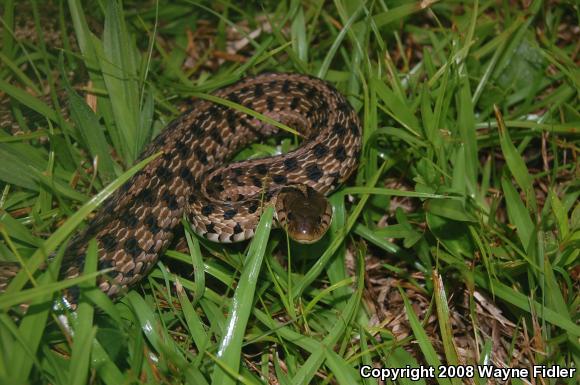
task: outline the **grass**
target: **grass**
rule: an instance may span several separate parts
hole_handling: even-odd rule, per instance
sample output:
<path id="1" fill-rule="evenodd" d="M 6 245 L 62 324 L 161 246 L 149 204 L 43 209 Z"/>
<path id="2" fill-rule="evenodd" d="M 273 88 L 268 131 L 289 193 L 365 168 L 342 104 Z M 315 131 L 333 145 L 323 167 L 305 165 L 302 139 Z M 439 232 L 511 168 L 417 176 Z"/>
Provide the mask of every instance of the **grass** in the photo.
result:
<path id="1" fill-rule="evenodd" d="M 523 368 L 539 365 L 580 368 L 579 285 L 580 220 L 578 150 L 579 138 L 578 6 L 571 2 L 511 2 L 283 1 L 244 6 L 225 0 L 212 2 L 62 1 L 41 2 L 5 0 L 1 11 L 0 84 L 0 261 L 18 261 L 25 267 L 0 296 L 0 384 L 127 384 L 131 383 L 244 384 L 373 384 L 376 380 L 360 378 L 359 368 L 364 365 L 387 367 L 490 364 Z M 267 71 L 301 72 L 322 77 L 336 85 L 357 109 L 364 125 L 364 149 L 357 175 L 331 197 L 335 214 L 330 234 L 314 246 L 290 245 L 281 230 L 271 230 L 272 213 L 263 216 L 255 238 L 248 244 L 230 246 L 211 243 L 185 232 L 189 251 L 169 249 L 148 277 L 116 303 L 95 288 L 96 250 L 91 242 L 84 275 L 72 282 L 55 280 L 67 240 L 103 201 L 145 163 L 133 164 L 145 146 L 192 98 L 212 98 L 208 93 L 247 75 Z M 67 316 L 75 334 L 63 330 L 52 304 L 59 291 L 76 283 L 82 290 L 78 311 Z M 456 378 L 419 379 L 418 384 L 488 383 L 475 372 L 472 380 Z M 245 149 L 240 156 L 261 156 L 279 151 L 274 140 Z M 544 378 L 542 384 L 576 384 L 579 376 L 565 379 Z M 286 151 L 296 143 L 285 138 L 280 147 Z M 55 256 L 47 269 L 39 269 L 53 251 Z M 409 384 L 413 381 L 402 377 L 390 383 Z M 513 379 L 512 384 L 524 384 L 531 379 Z"/>

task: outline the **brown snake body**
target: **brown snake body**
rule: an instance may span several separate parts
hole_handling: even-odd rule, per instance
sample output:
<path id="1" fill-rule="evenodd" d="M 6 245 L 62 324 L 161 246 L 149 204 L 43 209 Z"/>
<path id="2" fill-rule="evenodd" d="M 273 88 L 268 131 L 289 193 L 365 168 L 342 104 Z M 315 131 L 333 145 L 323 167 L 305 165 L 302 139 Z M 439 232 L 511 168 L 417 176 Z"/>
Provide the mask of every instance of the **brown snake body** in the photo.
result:
<path id="1" fill-rule="evenodd" d="M 331 214 L 330 207 L 321 194 L 328 194 L 349 177 L 357 165 L 361 142 L 361 128 L 356 113 L 340 93 L 322 80 L 303 75 L 268 73 L 244 79 L 231 86 L 218 90 L 214 95 L 246 107 L 296 129 L 305 138 L 299 148 L 286 154 L 265 158 L 224 164 L 240 149 L 252 142 L 279 133 L 278 128 L 233 108 L 204 100 L 197 101 L 191 109 L 174 120 L 152 143 L 140 159 L 161 151 L 162 155 L 150 162 L 109 198 L 83 232 L 73 240 L 64 264 L 63 277 L 72 278 L 82 273 L 88 240 L 95 237 L 98 245 L 99 269 L 113 269 L 98 281 L 100 289 L 111 296 L 137 282 L 148 272 L 171 241 L 182 217 L 186 215 L 196 233 L 212 241 L 221 242 L 238 242 L 252 237 L 263 207 L 269 204 L 276 205 L 278 222 L 295 240 L 307 242 L 320 238 L 324 233 L 317 225 L 328 226 Z"/>

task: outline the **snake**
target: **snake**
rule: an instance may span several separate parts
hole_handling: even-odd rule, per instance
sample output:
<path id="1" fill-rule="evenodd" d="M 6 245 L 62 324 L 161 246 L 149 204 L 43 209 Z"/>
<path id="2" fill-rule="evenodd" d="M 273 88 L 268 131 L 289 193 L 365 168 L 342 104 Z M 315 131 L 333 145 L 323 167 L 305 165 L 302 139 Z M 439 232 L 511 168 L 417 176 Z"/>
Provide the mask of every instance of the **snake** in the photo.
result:
<path id="1" fill-rule="evenodd" d="M 210 241 L 224 243 L 242 242 L 253 237 L 261 214 L 266 207 L 274 206 L 274 226 L 283 228 L 291 239 L 301 243 L 315 243 L 327 232 L 332 219 L 332 208 L 326 197 L 348 179 L 357 167 L 361 148 L 361 124 L 353 107 L 337 89 L 325 81 L 308 75 L 285 73 L 265 73 L 245 78 L 213 93 L 211 100 L 198 98 L 188 110 L 172 121 L 151 143 L 139 159 L 144 159 L 154 154 L 161 153 L 130 178 L 104 202 L 83 230 L 70 241 L 61 270 L 61 278 L 75 278 L 83 273 L 89 239 L 97 239 L 98 269 L 108 271 L 97 278 L 98 287 L 110 297 L 118 296 L 144 277 L 173 240 L 184 216 L 196 234 Z M 302 139 L 298 148 L 280 155 L 232 162 L 232 158 L 251 143 L 282 134 L 281 125 L 293 127 Z M 0 286 L 5 286 L 20 267 L 3 263 L 0 267 Z"/>

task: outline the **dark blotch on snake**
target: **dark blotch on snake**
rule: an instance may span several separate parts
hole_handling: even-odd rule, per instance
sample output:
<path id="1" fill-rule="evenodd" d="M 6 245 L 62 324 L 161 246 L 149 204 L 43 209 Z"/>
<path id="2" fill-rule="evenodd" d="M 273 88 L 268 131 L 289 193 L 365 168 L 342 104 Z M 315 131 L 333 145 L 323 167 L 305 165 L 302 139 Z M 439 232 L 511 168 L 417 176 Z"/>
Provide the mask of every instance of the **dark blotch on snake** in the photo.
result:
<path id="1" fill-rule="evenodd" d="M 317 181 L 323 176 L 323 172 L 318 165 L 314 164 L 309 164 L 306 168 L 307 177 L 311 180 L 313 181 Z"/>
<path id="2" fill-rule="evenodd" d="M 272 178 L 273 181 L 277 184 L 278 184 L 282 185 L 287 183 L 287 178 L 283 175 L 274 175 Z"/>
<path id="3" fill-rule="evenodd" d="M 325 145 L 321 143 L 317 143 L 313 148 L 313 152 L 315 157 L 318 159 L 322 158 L 323 157 L 328 153 L 328 149 Z"/>
<path id="4" fill-rule="evenodd" d="M 191 125 L 191 130 L 189 134 L 194 136 L 195 137 L 201 136 L 204 132 L 204 129 L 202 125 L 204 123 L 198 119 Z M 189 141 L 188 139 L 192 138 L 189 135 L 188 137 L 184 137 L 182 140 L 185 142 Z"/>
<path id="5" fill-rule="evenodd" d="M 237 127 L 237 119 L 235 111 L 232 109 L 228 109 L 226 113 L 226 119 L 228 126 L 232 132 L 235 132 Z"/>
<path id="6" fill-rule="evenodd" d="M 293 111 L 294 110 L 298 107 L 300 100 L 301 99 L 297 97 L 293 97 L 290 104 L 290 107 Z"/>
<path id="7" fill-rule="evenodd" d="M 261 84 L 256 84 L 254 88 L 254 96 L 258 98 L 263 96 L 264 94 L 263 88 Z"/>
<path id="8" fill-rule="evenodd" d="M 128 213 L 128 214 L 122 217 L 121 219 L 124 224 L 129 227 L 135 227 L 139 221 L 139 218 L 133 214 L 132 213 Z"/>
<path id="9" fill-rule="evenodd" d="M 262 180 L 259 178 L 255 176 L 252 176 L 252 182 L 255 187 L 260 188 L 262 187 Z"/>
<path id="10" fill-rule="evenodd" d="M 255 172 L 261 175 L 266 175 L 268 171 L 268 167 L 265 165 L 263 164 L 259 164 L 254 167 Z"/>
<path id="11" fill-rule="evenodd" d="M 333 125 L 333 131 L 336 135 L 340 137 L 344 136 L 346 129 L 341 123 L 338 122 Z"/>
<path id="12" fill-rule="evenodd" d="M 156 217 L 152 214 L 148 214 L 144 221 L 144 222 L 148 229 L 151 233 L 156 234 L 160 229 L 160 227 L 158 226 Z"/>
<path id="13" fill-rule="evenodd" d="M 334 155 L 336 159 L 342 162 L 343 161 L 347 158 L 347 154 L 344 146 L 341 144 L 342 145 L 338 145 L 334 152 Z"/>
<path id="14" fill-rule="evenodd" d="M 171 210 L 175 210 L 179 208 L 177 198 L 167 190 L 165 191 L 164 191 L 161 197 L 163 201 L 167 203 L 167 207 Z"/>
<path id="15" fill-rule="evenodd" d="M 248 206 L 248 212 L 252 214 L 256 212 L 259 206 L 259 201 L 252 201 Z"/>
<path id="16" fill-rule="evenodd" d="M 289 93 L 290 89 L 290 83 L 287 79 L 285 80 L 284 81 L 282 87 L 282 92 L 285 94 Z"/>
<path id="17" fill-rule="evenodd" d="M 298 165 L 298 160 L 297 162 L 296 158 L 288 158 L 284 160 L 284 162 L 285 170 L 289 172 L 292 171 L 296 170 L 299 166 Z"/>
<path id="18" fill-rule="evenodd" d="M 104 234 L 100 239 L 102 245 L 104 250 L 108 252 L 109 252 L 115 249 L 117 245 L 117 240 L 110 234 Z"/>
<path id="19" fill-rule="evenodd" d="M 228 100 L 239 104 L 240 102 L 239 95 L 233 92 L 229 94 L 228 95 Z"/>
<path id="20" fill-rule="evenodd" d="M 234 234 L 238 234 L 244 231 L 242 230 L 244 229 L 242 229 L 240 224 L 238 223 L 236 223 L 236 225 L 233 229 Z"/>
<path id="21" fill-rule="evenodd" d="M 185 142 L 180 140 L 175 143 L 175 148 L 180 156 L 184 159 L 188 158 L 190 153 L 191 149 Z"/>
<path id="22" fill-rule="evenodd" d="M 233 209 L 229 209 L 224 212 L 223 217 L 225 220 L 232 219 L 237 214 L 237 210 Z"/>
<path id="23" fill-rule="evenodd" d="M 216 127 L 215 127 L 210 131 L 210 135 L 213 140 L 220 145 L 223 145 L 224 143 L 222 135 Z"/>
<path id="24" fill-rule="evenodd" d="M 170 169 L 162 165 L 160 166 L 159 166 L 155 172 L 156 175 L 163 184 L 165 184 L 173 177 L 172 173 Z"/>
<path id="25" fill-rule="evenodd" d="M 214 207 L 212 204 L 208 204 L 204 206 L 201 211 L 204 216 L 209 216 L 214 211 Z"/>
<path id="26" fill-rule="evenodd" d="M 221 108 L 219 108 L 219 106 L 214 104 L 208 109 L 208 113 L 210 116 L 212 118 L 217 120 L 217 119 L 221 118 Z"/>
<path id="27" fill-rule="evenodd" d="M 266 100 L 266 103 L 268 111 L 272 112 L 274 110 L 275 106 L 275 104 L 274 97 L 270 96 L 268 96 Z"/>
<path id="28" fill-rule="evenodd" d="M 221 184 L 213 184 L 213 186 L 211 186 L 211 189 L 214 189 L 212 190 L 220 193 L 224 191 L 225 189 L 223 185 Z"/>
<path id="29" fill-rule="evenodd" d="M 241 168 L 233 168 L 232 170 L 235 175 L 240 176 L 243 174 L 243 169 Z"/>
<path id="30" fill-rule="evenodd" d="M 180 176 L 185 182 L 191 186 L 195 183 L 195 178 L 189 167 L 185 166 L 182 166 L 179 171 Z"/>
<path id="31" fill-rule="evenodd" d="M 202 164 L 206 165 L 208 164 L 207 153 L 201 148 L 199 148 L 195 150 L 196 155 L 198 159 Z"/>
<path id="32" fill-rule="evenodd" d="M 337 105 L 337 109 L 342 112 L 346 114 L 350 109 L 348 104 L 343 102 Z"/>
<path id="33" fill-rule="evenodd" d="M 174 153 L 173 155 L 173 151 L 170 150 L 165 152 L 161 155 L 161 158 L 164 162 L 171 163 L 172 159 L 174 159 L 175 155 Z"/>
<path id="34" fill-rule="evenodd" d="M 353 122 L 351 122 L 349 126 L 350 129 L 352 134 L 354 135 L 358 135 L 359 133 L 359 128 L 357 124 Z"/>
<path id="35" fill-rule="evenodd" d="M 135 274 L 134 270 L 132 269 L 124 273 L 124 276 L 128 278 L 130 278 L 134 276 Z"/>
<path id="36" fill-rule="evenodd" d="M 150 205 L 155 201 L 155 195 L 150 188 L 145 188 L 139 192 L 136 197 L 136 200 L 144 203 Z"/>
<path id="37" fill-rule="evenodd" d="M 134 257 L 138 256 L 141 252 L 143 250 L 139 247 L 137 239 L 135 237 L 131 237 L 125 242 L 124 246 L 124 250 L 130 255 Z"/>

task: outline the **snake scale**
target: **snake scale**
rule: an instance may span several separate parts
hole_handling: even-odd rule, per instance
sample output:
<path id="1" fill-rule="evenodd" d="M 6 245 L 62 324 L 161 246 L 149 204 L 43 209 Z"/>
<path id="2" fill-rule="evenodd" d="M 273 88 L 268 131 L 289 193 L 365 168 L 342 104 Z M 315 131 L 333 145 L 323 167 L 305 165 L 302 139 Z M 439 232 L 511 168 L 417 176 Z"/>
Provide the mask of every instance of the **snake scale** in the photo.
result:
<path id="1" fill-rule="evenodd" d="M 304 75 L 277 73 L 267 73 L 244 79 L 213 94 L 218 97 L 243 106 L 296 129 L 304 139 L 299 148 L 285 154 L 265 158 L 226 163 L 242 148 L 253 142 L 280 133 L 278 128 L 237 109 L 205 100 L 197 100 L 190 109 L 171 122 L 142 155 L 141 159 L 158 152 L 163 153 L 137 173 L 105 202 L 83 232 L 73 238 L 63 263 L 62 278 L 72 278 L 82 274 L 88 241 L 96 237 L 98 248 L 98 269 L 110 269 L 106 276 L 99 277 L 99 288 L 112 297 L 139 281 L 147 273 L 170 243 L 184 214 L 197 234 L 215 242 L 239 242 L 253 237 L 262 209 L 268 205 L 275 205 L 278 226 L 285 228 L 293 239 L 307 243 L 318 240 L 330 225 L 332 211 L 324 196 L 335 189 L 346 180 L 357 166 L 361 143 L 361 127 L 356 113 L 344 97 L 334 87 L 319 79 Z M 10 269 L 0 267 L 0 276 L 7 276 Z"/>

